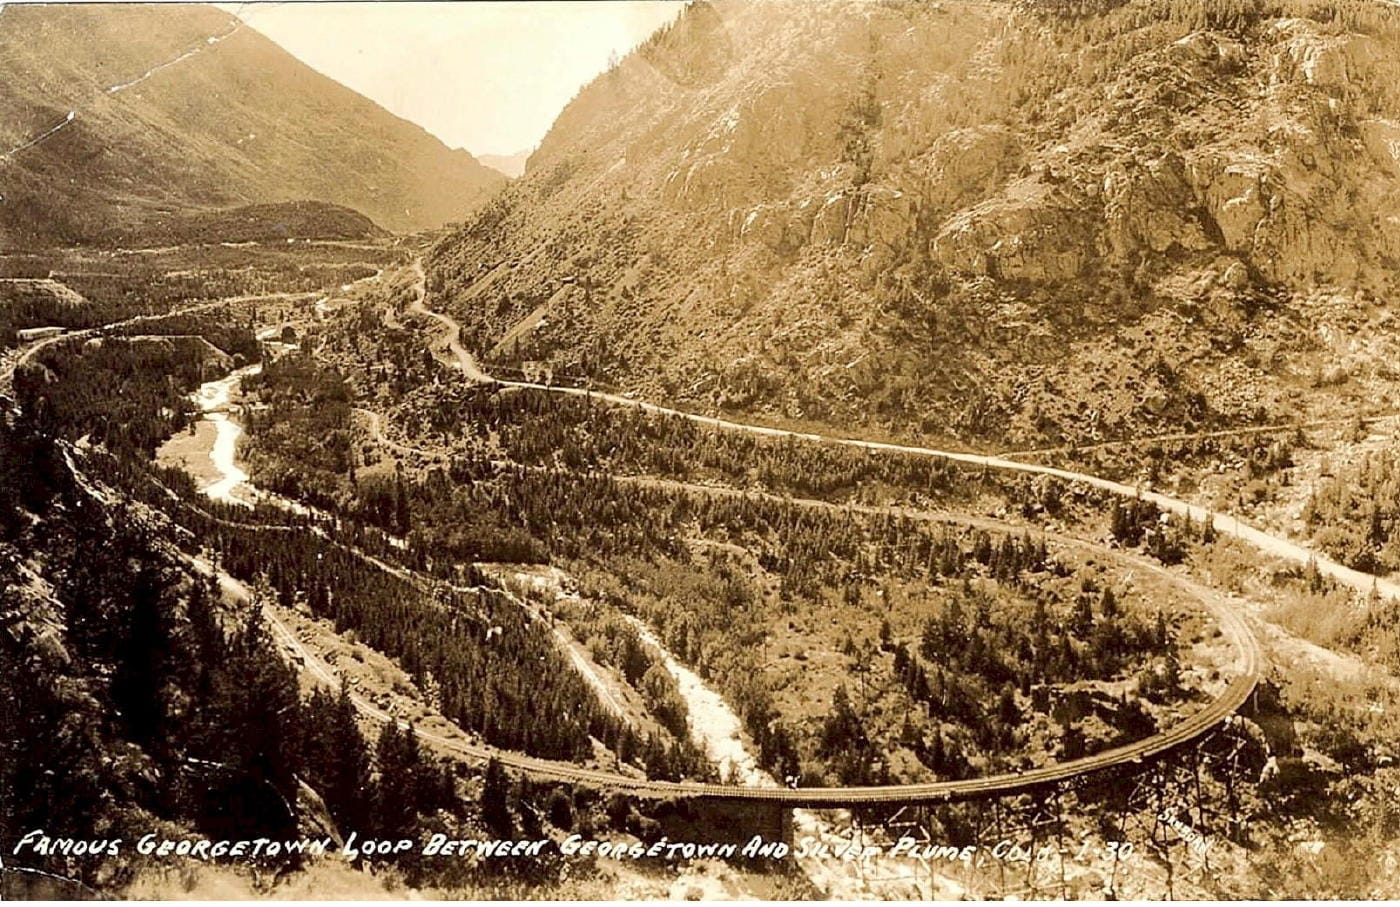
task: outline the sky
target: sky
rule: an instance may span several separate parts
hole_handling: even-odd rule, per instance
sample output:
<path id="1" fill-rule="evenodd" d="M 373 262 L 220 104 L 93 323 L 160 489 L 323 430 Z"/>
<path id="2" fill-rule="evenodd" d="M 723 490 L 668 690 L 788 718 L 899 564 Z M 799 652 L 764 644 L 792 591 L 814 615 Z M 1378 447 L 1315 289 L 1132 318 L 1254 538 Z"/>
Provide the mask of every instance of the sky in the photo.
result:
<path id="1" fill-rule="evenodd" d="M 585 83 L 606 69 L 611 55 L 623 56 L 658 27 L 680 14 L 682 3 L 657 0 L 596 0 L 592 2 L 313 2 L 273 4 L 219 3 L 311 66 L 438 136 L 446 145 L 479 154 L 511 154 L 535 147 L 560 111 Z"/>

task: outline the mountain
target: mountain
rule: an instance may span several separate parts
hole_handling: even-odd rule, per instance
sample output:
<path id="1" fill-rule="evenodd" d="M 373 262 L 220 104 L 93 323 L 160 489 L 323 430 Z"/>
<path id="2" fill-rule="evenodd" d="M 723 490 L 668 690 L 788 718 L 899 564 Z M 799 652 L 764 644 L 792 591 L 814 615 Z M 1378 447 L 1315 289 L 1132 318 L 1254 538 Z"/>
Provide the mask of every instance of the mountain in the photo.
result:
<path id="1" fill-rule="evenodd" d="M 462 218 L 506 181 L 463 151 L 450 150 L 434 137 L 312 69 L 231 16 L 212 7 L 189 5 L 11 5 L 0 11 L 0 153 L 0 242 L 9 245 L 121 239 L 159 230 L 187 215 L 264 203 L 318 201 L 354 209 L 386 229 L 410 232 Z"/>
<path id="2" fill-rule="evenodd" d="M 1362 409 L 1395 399 L 1393 330 L 1375 329 L 1366 345 L 1350 339 L 1387 321 L 1400 248 L 1400 8 L 1358 0 L 1037 0 L 1015 4 L 948 1 L 933 3 L 696 2 L 673 24 L 578 94 L 531 157 L 530 171 L 437 247 L 429 262 L 431 291 L 469 325 L 465 337 L 497 364 L 538 359 L 661 399 L 990 445 L 1034 445 Z"/>
<path id="3" fill-rule="evenodd" d="M 522 176 L 525 172 L 526 164 L 531 153 L 529 149 L 506 155 L 499 155 L 483 154 L 476 157 L 484 165 L 493 169 L 512 179 Z"/>

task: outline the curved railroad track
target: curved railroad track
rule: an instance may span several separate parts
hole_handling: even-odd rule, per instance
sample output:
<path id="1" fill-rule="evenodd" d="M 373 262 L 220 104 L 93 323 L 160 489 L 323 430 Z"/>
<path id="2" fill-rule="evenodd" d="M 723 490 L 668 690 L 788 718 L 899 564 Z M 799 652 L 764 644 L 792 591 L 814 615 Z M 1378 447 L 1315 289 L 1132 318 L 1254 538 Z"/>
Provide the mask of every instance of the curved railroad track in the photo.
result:
<path id="1" fill-rule="evenodd" d="M 1248 701 L 1261 677 L 1263 659 L 1259 644 L 1243 618 L 1212 591 L 1150 562 L 1097 544 L 1067 536 L 1048 535 L 1052 544 L 1110 557 L 1163 578 L 1190 593 L 1217 621 L 1222 634 L 1235 648 L 1234 677 L 1217 697 L 1172 727 L 1144 739 L 1086 757 L 1029 770 L 954 781 L 865 787 L 814 787 L 800 788 L 744 786 L 694 782 L 654 781 L 568 763 L 542 759 L 416 728 L 415 733 L 423 741 L 438 750 L 484 761 L 490 759 L 535 778 L 581 784 L 615 792 L 657 798 L 757 801 L 811 808 L 886 803 L 943 803 L 995 798 L 1069 783 L 1090 775 L 1137 766 L 1199 740 L 1227 724 Z M 268 614 L 277 639 L 298 654 L 307 671 L 326 684 L 340 685 L 333 669 L 321 662 L 276 615 Z M 929 514 L 927 518 L 1007 531 L 1025 531 L 1023 527 L 987 518 L 961 518 L 954 515 Z M 360 713 L 376 721 L 400 721 L 359 694 L 351 693 L 351 702 Z"/>
<path id="2" fill-rule="evenodd" d="M 1158 574 L 1187 589 L 1211 612 L 1237 653 L 1232 679 L 1217 697 L 1179 723 L 1151 737 L 1090 756 L 1025 771 L 955 781 L 871 787 L 750 787 L 694 782 L 653 781 L 602 770 L 536 758 L 415 728 L 418 738 L 439 749 L 482 760 L 491 759 L 537 778 L 577 783 L 641 796 L 778 803 L 790 807 L 826 807 L 881 803 L 947 802 L 1000 797 L 1055 785 L 1067 785 L 1082 777 L 1139 764 L 1195 742 L 1232 721 L 1236 712 L 1248 701 L 1260 678 L 1262 658 L 1258 642 L 1241 616 L 1207 590 L 1156 565 L 1083 540 L 1051 535 L 1056 544 L 1094 550 Z M 750 425 L 685 412 L 616 395 L 523 382 L 498 380 L 482 372 L 456 339 L 460 328 L 448 317 L 425 308 L 421 262 L 415 263 L 419 279 L 414 309 L 435 318 L 448 327 L 449 344 L 464 372 L 474 380 L 508 386 L 585 396 L 730 429 L 766 435 L 939 457 L 995 468 L 1053 475 L 1135 497 L 1139 490 L 1095 477 L 985 456 L 818 435 Z M 324 682 L 338 685 L 336 674 L 318 660 L 276 615 L 268 612 L 275 637 L 300 656 L 307 671 Z M 117 327 L 243 300 L 224 299 L 160 316 L 142 316 L 91 330 L 76 331 L 35 344 L 8 370 L 9 374 L 43 348 Z M 350 695 L 357 711 L 379 721 L 398 720 L 358 694 Z M 1187 509 L 1195 506 L 1154 495 Z"/>
<path id="3" fill-rule="evenodd" d="M 813 433 L 753 424 L 690 412 L 617 394 L 574 387 L 498 378 L 484 371 L 460 342 L 460 326 L 453 318 L 425 307 L 426 283 L 420 258 L 414 264 L 418 279 L 409 311 L 430 317 L 446 327 L 445 340 L 459 370 L 471 380 L 500 387 L 524 389 L 584 398 L 685 420 L 718 429 L 764 436 L 939 459 L 998 471 L 1047 476 L 1096 488 L 1123 497 L 1150 501 L 1166 512 L 1211 524 L 1215 532 L 1245 541 L 1264 553 L 1305 566 L 1314 566 L 1318 572 L 1362 594 L 1400 599 L 1400 583 L 1350 568 L 1309 548 L 1260 530 L 1230 515 L 1147 489 L 1071 470 L 990 455 Z"/>
<path id="4" fill-rule="evenodd" d="M 1257 641 L 1240 614 L 1202 587 L 1171 574 L 1162 567 L 1083 540 L 1054 535 L 1055 544 L 1095 551 L 1156 573 L 1188 589 L 1215 618 L 1236 652 L 1234 677 L 1217 697 L 1182 721 L 1151 737 L 1085 757 L 1025 771 L 955 781 L 866 787 L 748 787 L 707 783 L 654 781 L 519 754 L 419 731 L 420 738 L 435 747 L 481 759 L 496 759 L 501 764 L 538 778 L 578 783 L 641 796 L 778 803 L 793 807 L 825 807 L 880 803 L 948 802 L 997 797 L 1067 783 L 1085 776 L 1124 767 L 1132 767 L 1195 742 L 1230 722 L 1251 696 L 1261 676 L 1262 654 Z M 460 342 L 460 327 L 454 319 L 425 307 L 426 278 L 420 259 L 413 264 L 417 283 L 409 311 L 434 319 L 445 328 L 445 340 L 458 368 L 471 380 L 482 383 L 584 397 L 686 419 L 718 428 L 820 443 L 830 443 L 947 459 L 992 468 L 1050 475 L 1095 486 L 1124 496 L 1158 498 L 1177 505 L 1162 509 L 1208 518 L 1201 508 L 1097 477 L 995 457 L 847 438 L 837 438 L 749 424 L 687 412 L 618 395 L 530 382 L 499 379 L 482 370 Z M 737 489 L 698 487 L 694 490 L 724 494 L 742 494 Z M 922 518 L 959 522 L 953 515 L 922 514 Z M 375 718 L 388 718 L 368 702 L 359 701 Z M 1242 535 L 1229 518 L 1220 518 L 1232 525 L 1217 530 Z M 982 519 L 971 521 L 983 525 L 998 522 Z M 295 640 L 289 632 L 283 632 L 283 640 Z"/>

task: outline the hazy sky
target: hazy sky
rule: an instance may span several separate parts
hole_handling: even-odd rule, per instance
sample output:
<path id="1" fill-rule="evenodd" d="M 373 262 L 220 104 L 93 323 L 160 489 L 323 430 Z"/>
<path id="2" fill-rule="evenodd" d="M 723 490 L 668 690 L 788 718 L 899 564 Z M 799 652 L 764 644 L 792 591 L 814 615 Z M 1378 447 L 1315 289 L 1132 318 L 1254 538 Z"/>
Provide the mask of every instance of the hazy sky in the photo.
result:
<path id="1" fill-rule="evenodd" d="M 312 66 L 403 117 L 424 126 L 452 147 L 463 147 L 472 152 L 507 154 L 534 147 L 576 90 L 606 68 L 611 52 L 622 56 L 659 26 L 680 14 L 681 3 L 655 0 L 608 0 L 604 2 L 326 2 L 274 4 L 220 4 Z"/>

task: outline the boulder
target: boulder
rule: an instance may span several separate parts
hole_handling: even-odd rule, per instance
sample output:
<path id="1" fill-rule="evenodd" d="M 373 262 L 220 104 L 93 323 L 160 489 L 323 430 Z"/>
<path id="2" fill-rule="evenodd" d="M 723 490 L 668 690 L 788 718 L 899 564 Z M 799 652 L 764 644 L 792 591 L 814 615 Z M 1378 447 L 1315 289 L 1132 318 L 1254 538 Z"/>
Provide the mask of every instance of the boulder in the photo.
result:
<path id="1" fill-rule="evenodd" d="M 1243 262 L 1235 260 L 1226 267 L 1220 278 L 1221 285 L 1238 292 L 1247 289 L 1250 284 L 1250 278 L 1248 268 Z"/>

